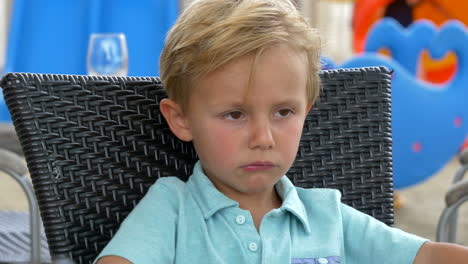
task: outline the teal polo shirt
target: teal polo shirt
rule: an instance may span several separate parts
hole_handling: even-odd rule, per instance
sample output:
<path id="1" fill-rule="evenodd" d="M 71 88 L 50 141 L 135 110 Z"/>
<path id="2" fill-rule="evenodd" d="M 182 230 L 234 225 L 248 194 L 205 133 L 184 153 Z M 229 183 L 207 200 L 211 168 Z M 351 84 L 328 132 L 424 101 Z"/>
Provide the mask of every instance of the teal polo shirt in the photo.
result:
<path id="1" fill-rule="evenodd" d="M 136 264 L 153 263 L 204 263 L 268 263 L 320 264 L 337 263 L 355 264 L 378 263 L 412 263 L 420 247 L 426 240 L 391 227 L 340 202 L 340 192 L 330 189 L 306 189 L 295 187 L 287 177 L 283 176 L 275 186 L 278 193 L 282 200 L 282 206 L 267 213 L 262 220 L 259 231 L 255 227 L 250 212 L 240 208 L 237 202 L 228 198 L 216 188 L 203 172 L 199 161 L 195 166 L 193 174 L 186 183 L 174 177 L 161 178 L 151 187 L 146 195 L 124 221 L 115 235 L 98 257 L 109 255 L 118 255 Z"/>

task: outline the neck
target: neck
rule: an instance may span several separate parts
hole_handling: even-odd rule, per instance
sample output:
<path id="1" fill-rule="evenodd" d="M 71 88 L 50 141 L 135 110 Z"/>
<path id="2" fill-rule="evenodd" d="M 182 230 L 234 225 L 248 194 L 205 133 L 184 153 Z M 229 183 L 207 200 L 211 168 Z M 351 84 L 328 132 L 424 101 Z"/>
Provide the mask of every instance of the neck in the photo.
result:
<path id="1" fill-rule="evenodd" d="M 276 190 L 274 186 L 268 189 L 251 192 L 247 191 L 241 191 L 230 188 L 226 188 L 226 186 L 219 182 L 215 179 L 210 179 L 216 188 L 226 196 L 231 199 L 239 203 L 239 207 L 242 209 L 251 211 L 251 212 L 260 210 L 268 212 L 269 211 L 280 207 L 282 203 L 281 199 Z"/>
<path id="2" fill-rule="evenodd" d="M 260 223 L 264 215 L 270 211 L 277 208 L 281 207 L 282 201 L 276 190 L 275 186 L 268 187 L 262 190 L 252 191 L 245 190 L 241 191 L 224 184 L 220 181 L 218 181 L 215 177 L 211 177 L 205 172 L 207 176 L 216 188 L 226 196 L 231 199 L 238 202 L 240 208 L 246 210 L 250 211 L 254 221 L 255 227 L 259 230 Z"/>
<path id="3" fill-rule="evenodd" d="M 237 197 L 229 197 L 239 202 L 239 207 L 242 209 L 251 211 L 251 212 L 260 210 L 264 210 L 267 212 L 273 209 L 279 208 L 282 203 L 281 199 L 277 193 L 275 188 L 273 187 L 271 191 L 266 193 L 262 193 L 250 194 L 246 195 L 244 194 Z"/>
<path id="4" fill-rule="evenodd" d="M 260 231 L 260 225 L 263 218 L 267 213 L 274 209 L 281 207 L 282 201 L 277 193 L 274 187 L 271 192 L 267 195 L 261 195 L 243 196 L 236 200 L 239 202 L 239 208 L 249 211 L 253 219 L 254 224 L 257 230 Z"/>

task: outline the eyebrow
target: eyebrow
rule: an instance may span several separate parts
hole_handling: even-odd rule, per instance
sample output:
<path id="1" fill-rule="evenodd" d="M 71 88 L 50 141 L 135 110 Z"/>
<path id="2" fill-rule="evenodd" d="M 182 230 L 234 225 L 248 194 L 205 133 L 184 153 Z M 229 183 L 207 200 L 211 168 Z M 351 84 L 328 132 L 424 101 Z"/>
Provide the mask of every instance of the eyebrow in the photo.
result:
<path id="1" fill-rule="evenodd" d="M 276 102 L 275 105 L 298 105 L 302 103 L 298 100 L 294 99 L 286 99 L 281 101 L 280 100 L 277 104 Z"/>
<path id="2" fill-rule="evenodd" d="M 232 102 L 226 103 L 220 102 L 222 103 L 215 103 L 209 105 L 212 107 L 235 107 L 233 108 L 239 107 L 243 107 L 245 104 L 245 102 L 240 101 L 238 102 Z"/>
<path id="3" fill-rule="evenodd" d="M 235 102 L 223 103 L 214 103 L 210 105 L 210 107 L 217 108 L 244 108 L 245 106 L 245 101 L 233 101 Z M 274 107 L 286 105 L 292 105 L 294 106 L 299 105 L 301 104 L 300 100 L 292 99 L 286 99 L 273 103 L 273 105 Z"/>

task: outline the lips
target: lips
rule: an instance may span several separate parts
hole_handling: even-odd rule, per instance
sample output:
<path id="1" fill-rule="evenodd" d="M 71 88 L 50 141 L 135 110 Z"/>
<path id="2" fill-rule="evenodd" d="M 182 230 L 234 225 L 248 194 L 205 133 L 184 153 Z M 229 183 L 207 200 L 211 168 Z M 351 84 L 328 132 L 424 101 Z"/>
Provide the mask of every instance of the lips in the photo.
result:
<path id="1" fill-rule="evenodd" d="M 258 161 L 242 166 L 241 168 L 247 171 L 255 171 L 268 170 L 274 167 L 274 165 L 272 162 L 266 161 Z"/>

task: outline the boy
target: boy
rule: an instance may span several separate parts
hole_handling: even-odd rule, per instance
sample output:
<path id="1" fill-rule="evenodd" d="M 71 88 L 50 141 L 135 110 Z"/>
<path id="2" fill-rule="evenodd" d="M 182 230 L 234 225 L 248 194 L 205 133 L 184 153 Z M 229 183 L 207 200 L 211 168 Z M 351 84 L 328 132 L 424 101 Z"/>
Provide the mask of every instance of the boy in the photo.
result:
<path id="1" fill-rule="evenodd" d="M 116 263 L 388 263 L 459 263 L 468 258 L 468 251 L 462 247 L 432 243 L 388 226 L 341 203 L 339 192 L 334 190 L 295 188 L 285 175 L 295 159 L 305 118 L 319 92 L 319 38 L 289 0 L 198 0 L 186 9 L 168 35 L 161 57 L 161 77 L 170 98 L 161 101 L 160 108 L 172 131 L 181 140 L 192 141 L 200 159 L 187 183 L 171 177 L 159 179 L 121 226 L 118 232 L 97 259 L 99 264 Z"/>

